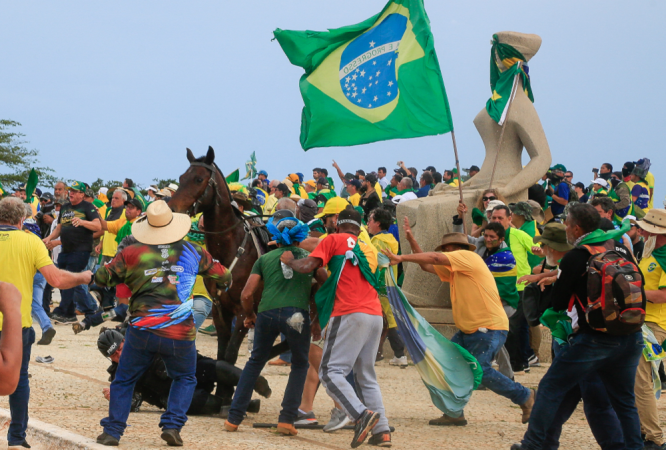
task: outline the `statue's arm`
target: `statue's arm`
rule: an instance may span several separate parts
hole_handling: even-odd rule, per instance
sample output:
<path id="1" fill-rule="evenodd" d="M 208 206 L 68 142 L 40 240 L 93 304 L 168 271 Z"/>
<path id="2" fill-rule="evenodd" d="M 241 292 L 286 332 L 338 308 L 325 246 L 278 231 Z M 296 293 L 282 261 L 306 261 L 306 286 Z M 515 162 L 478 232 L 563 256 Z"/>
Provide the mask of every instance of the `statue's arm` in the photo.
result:
<path id="1" fill-rule="evenodd" d="M 530 157 L 530 161 L 507 185 L 502 191 L 505 197 L 511 196 L 525 191 L 545 174 L 548 170 L 552 162 L 552 158 L 545 134 L 537 116 L 536 120 L 527 128 L 520 123 L 515 123 L 517 133 L 522 144 Z"/>

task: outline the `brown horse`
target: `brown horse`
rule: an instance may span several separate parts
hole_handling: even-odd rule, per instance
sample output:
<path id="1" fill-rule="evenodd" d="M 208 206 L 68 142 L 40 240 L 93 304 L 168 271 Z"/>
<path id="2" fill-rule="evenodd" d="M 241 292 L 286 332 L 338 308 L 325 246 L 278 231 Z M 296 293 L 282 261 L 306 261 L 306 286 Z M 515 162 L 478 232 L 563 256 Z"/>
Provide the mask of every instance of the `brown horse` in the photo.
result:
<path id="1" fill-rule="evenodd" d="M 245 317 L 241 305 L 240 296 L 254 264 L 260 255 L 254 239 L 247 230 L 243 214 L 233 206 L 229 188 L 224 177 L 214 161 L 214 150 L 210 146 L 205 157 L 195 158 L 190 149 L 187 149 L 187 156 L 190 166 L 180 178 L 179 188 L 170 200 L 169 205 L 174 212 L 185 213 L 196 213 L 203 212 L 206 248 L 214 258 L 227 268 L 233 267 L 232 272 L 233 283 L 229 291 L 216 291 L 213 284 L 207 284 L 208 291 L 216 298 L 217 304 L 213 309 L 213 318 L 218 334 L 218 350 L 217 359 L 236 364 L 239 348 L 248 330 L 244 327 L 243 322 Z M 255 293 L 255 310 L 261 297 L 261 289 Z M 231 325 L 235 315 L 236 321 L 233 331 Z M 245 249 L 239 253 L 239 248 Z"/>

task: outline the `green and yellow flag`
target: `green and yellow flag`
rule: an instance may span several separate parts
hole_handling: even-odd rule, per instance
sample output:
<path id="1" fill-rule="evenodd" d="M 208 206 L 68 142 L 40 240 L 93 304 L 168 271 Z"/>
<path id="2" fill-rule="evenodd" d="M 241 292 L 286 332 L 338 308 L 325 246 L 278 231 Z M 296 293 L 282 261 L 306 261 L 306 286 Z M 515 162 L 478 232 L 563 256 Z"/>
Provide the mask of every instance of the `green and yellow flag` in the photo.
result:
<path id="1" fill-rule="evenodd" d="M 316 147 L 349 146 L 400 138 L 409 138 L 447 133 L 453 129 L 452 119 L 428 18 L 421 0 L 391 0 L 379 14 L 358 24 L 323 32 L 309 31 L 295 31 L 276 29 L 274 34 L 291 63 L 306 70 L 300 81 L 300 89 L 305 104 L 302 114 L 300 142 L 304 150 Z"/>

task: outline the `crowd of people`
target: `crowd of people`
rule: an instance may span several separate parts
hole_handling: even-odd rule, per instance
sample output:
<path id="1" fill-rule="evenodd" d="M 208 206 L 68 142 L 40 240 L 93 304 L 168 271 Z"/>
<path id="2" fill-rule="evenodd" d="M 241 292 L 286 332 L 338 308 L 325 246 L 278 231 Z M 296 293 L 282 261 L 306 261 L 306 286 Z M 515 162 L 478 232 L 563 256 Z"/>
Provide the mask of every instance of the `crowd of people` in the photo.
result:
<path id="1" fill-rule="evenodd" d="M 266 364 L 291 366 L 277 425 L 279 434 L 297 435 L 299 426 L 319 423 L 312 406 L 320 383 L 334 405 L 325 433 L 353 425 L 352 449 L 364 443 L 390 448 L 391 433 L 375 368 L 387 339 L 394 355 L 389 364 L 403 368 L 408 366 L 404 340 L 398 330 L 382 273 L 390 269 L 400 285 L 409 262 L 449 283 L 454 322 L 459 332 L 451 339 L 475 357 L 483 370 L 482 389 L 492 390 L 520 407 L 522 423 L 530 423 L 523 441 L 511 449 L 558 449 L 562 427 L 582 399 L 592 434 L 603 449 L 666 448 L 657 410 L 659 361 L 666 355 L 661 347 L 666 337 L 666 229 L 666 210 L 654 207 L 654 180 L 647 157 L 614 172 L 612 164 L 604 163 L 586 182 L 574 182 L 574 174 L 558 163 L 518 202 L 508 202 L 498 188 L 481 191 L 476 205 L 459 204 L 457 216 L 441 218 L 453 232 L 444 235 L 440 246 L 423 252 L 405 219 L 401 226 L 412 253 L 402 255 L 396 209 L 399 204 L 428 196 L 440 183 L 457 187 L 480 171 L 473 165 L 463 177 L 455 170 L 417 169 L 400 162 L 389 178 L 388 170 L 344 172 L 334 160 L 332 177 L 326 168 L 313 168 L 311 180 L 296 172 L 272 181 L 263 169 L 248 185 L 227 181 L 235 209 L 264 223 L 271 237 L 270 250 L 257 259 L 241 295 L 244 326 L 254 331 L 251 355 L 243 370 L 197 353 L 196 332 L 209 332 L 201 325 L 212 312 L 214 296 L 205 288 L 205 277 L 223 291 L 231 285 L 231 271 L 215 260 L 205 248 L 203 217 L 174 213 L 167 205 L 178 186 L 138 188 L 132 180 L 94 192 L 85 182 L 57 182 L 52 192 L 26 192 L 25 184 L 0 202 L 0 391 L 9 395 L 12 417 L 8 432 L 9 446 L 29 448 L 26 438 L 29 397 L 28 363 L 35 338 L 33 319 L 43 331 L 37 345 L 49 345 L 56 336 L 55 323 L 70 324 L 76 334 L 102 325 L 97 347 L 110 361 L 111 387 L 102 393 L 109 401 L 109 415 L 101 421 L 100 445 L 118 446 L 131 411 L 138 411 L 143 401 L 166 410 L 159 425 L 167 445 L 184 445 L 180 432 L 190 414 L 222 414 L 226 431 L 236 432 L 248 413 L 260 410 L 252 392 L 268 398 L 272 392 L 261 372 Z M 514 376 L 540 364 L 542 326 L 551 330 L 553 360 L 536 393 L 516 382 Z M 433 426 L 466 426 L 465 414 L 445 414 L 428 422 Z M 379 254 L 387 255 L 391 267 L 379 268 Z M 60 290 L 60 303 L 52 310 L 54 288 Z M 255 306 L 254 295 L 262 287 L 260 303 Z M 278 335 L 286 345 L 273 347 Z"/>

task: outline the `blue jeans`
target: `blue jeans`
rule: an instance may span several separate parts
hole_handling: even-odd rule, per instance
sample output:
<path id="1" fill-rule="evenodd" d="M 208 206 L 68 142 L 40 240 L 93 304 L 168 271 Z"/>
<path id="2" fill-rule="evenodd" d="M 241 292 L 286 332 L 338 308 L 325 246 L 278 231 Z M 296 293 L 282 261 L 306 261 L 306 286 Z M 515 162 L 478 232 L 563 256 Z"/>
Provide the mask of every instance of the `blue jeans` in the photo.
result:
<path id="1" fill-rule="evenodd" d="M 286 423 L 293 424 L 296 420 L 309 365 L 308 358 L 310 343 L 310 328 L 309 311 L 293 307 L 285 307 L 262 312 L 257 315 L 255 326 L 254 345 L 251 355 L 242 372 L 229 412 L 228 421 L 238 426 L 242 421 L 252 396 L 254 386 L 262 370 L 268 361 L 270 351 L 277 337 L 281 332 L 285 335 L 292 353 L 292 365 L 282 404 L 282 409 L 278 418 L 279 423 Z M 289 326 L 285 321 L 298 311 L 304 316 L 303 330 L 299 332 Z"/>
<path id="2" fill-rule="evenodd" d="M 103 312 L 100 311 L 92 315 L 86 317 L 82 322 L 85 326 L 86 330 L 92 327 L 95 327 L 105 322 L 102 316 Z M 124 321 L 127 315 L 128 310 L 129 306 L 126 304 L 120 303 L 113 308 L 112 308 L 116 315 L 118 321 Z"/>
<path id="3" fill-rule="evenodd" d="M 97 312 L 97 304 L 87 290 L 87 286 L 80 285 L 70 289 L 61 290 L 61 303 L 58 307 L 54 309 L 54 313 L 60 315 L 70 317 L 75 315 L 75 309 L 77 309 L 87 317 Z M 72 252 L 68 253 L 60 253 L 58 260 L 58 268 L 72 272 L 77 273 L 83 272 L 88 266 L 90 258 L 90 252 Z"/>
<path id="4" fill-rule="evenodd" d="M 9 397 L 9 403 L 11 414 L 11 422 L 8 430 L 7 439 L 10 446 L 20 445 L 26 439 L 26 431 L 28 423 L 28 408 L 30 392 L 28 373 L 28 368 L 31 356 L 31 347 L 35 340 L 35 330 L 31 327 L 22 329 L 22 334 L 23 350 L 19 381 L 16 390 Z"/>
<path id="5" fill-rule="evenodd" d="M 508 331 L 502 330 L 488 330 L 485 334 L 479 331 L 470 334 L 466 334 L 459 331 L 454 335 L 451 341 L 460 345 L 472 354 L 478 361 L 483 371 L 482 383 L 490 390 L 509 399 L 515 404 L 522 405 L 529 399 L 530 393 L 529 389 L 510 379 L 503 375 L 492 367 L 492 361 L 499 350 L 505 343 Z"/>
<path id="6" fill-rule="evenodd" d="M 37 321 L 42 331 L 43 332 L 53 327 L 50 319 L 44 310 L 43 305 L 44 290 L 46 286 L 46 281 L 43 275 L 39 272 L 37 272 L 34 277 L 33 282 L 33 292 L 31 310 L 32 318 Z"/>
<path id="7" fill-rule="evenodd" d="M 195 325 L 195 329 L 198 330 L 204 321 L 210 313 L 213 305 L 212 301 L 203 296 L 199 295 L 195 295 L 193 298 L 193 304 L 192 308 L 193 318 Z"/>
<path id="8" fill-rule="evenodd" d="M 181 429 L 187 420 L 186 413 L 191 403 L 196 384 L 196 352 L 195 341 L 182 341 L 161 337 L 151 332 L 139 330 L 130 325 L 127 331 L 115 378 L 110 388 L 109 416 L 100 422 L 106 433 L 118 439 L 123 435 L 130 411 L 135 384 L 150 366 L 156 355 L 160 355 L 165 364 L 168 376 L 173 380 L 169 393 L 167 409 L 162 415 L 159 426 L 164 429 Z"/>
<path id="9" fill-rule="evenodd" d="M 595 372 L 599 375 L 619 420 L 627 450 L 643 449 L 638 413 L 635 404 L 634 388 L 637 365 L 642 352 L 643 344 L 642 332 L 638 332 L 627 336 L 616 336 L 599 333 L 579 333 L 570 338 L 570 346 L 562 350 L 540 382 L 528 429 L 522 441 L 523 449 L 541 449 L 550 428 L 553 424 L 560 407 L 569 391 Z"/>
<path id="10" fill-rule="evenodd" d="M 280 355 L 280 359 L 285 362 L 290 363 L 292 362 L 292 355 L 291 350 L 288 351 L 281 354 Z M 287 340 L 285 335 L 281 333 L 280 335 L 281 341 L 281 342 L 285 342 Z"/>
<path id="11" fill-rule="evenodd" d="M 574 412 L 582 397 L 585 415 L 591 430 L 597 442 L 602 450 L 621 450 L 625 448 L 621 425 L 614 410 L 602 381 L 598 373 L 594 372 L 590 374 L 576 386 L 566 393 L 543 442 L 542 450 L 555 450 L 559 448 L 559 441 L 562 431 L 562 427 Z M 552 345 L 555 357 L 562 353 L 569 345 L 562 345 L 553 340 Z"/>

